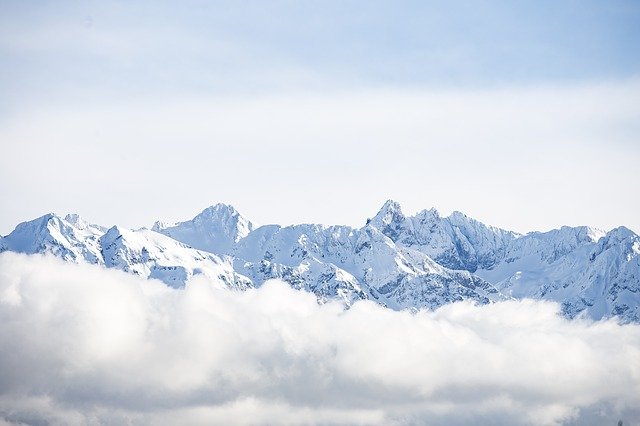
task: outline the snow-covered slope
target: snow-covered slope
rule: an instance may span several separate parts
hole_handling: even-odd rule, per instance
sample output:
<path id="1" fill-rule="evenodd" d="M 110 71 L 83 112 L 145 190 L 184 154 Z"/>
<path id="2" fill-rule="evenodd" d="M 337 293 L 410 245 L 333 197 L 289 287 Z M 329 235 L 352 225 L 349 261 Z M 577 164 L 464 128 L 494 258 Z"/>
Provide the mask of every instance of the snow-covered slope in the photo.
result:
<path id="1" fill-rule="evenodd" d="M 238 241 L 249 234 L 254 228 L 254 224 L 244 217 L 231 206 L 226 204 L 216 204 L 205 209 L 191 220 L 169 225 L 162 222 L 156 222 L 151 229 L 198 249 L 219 254 L 227 254 L 231 252 Z"/>
<path id="2" fill-rule="evenodd" d="M 439 265 L 422 252 L 399 246 L 373 226 L 356 229 L 344 226 L 326 226 L 305 224 L 282 228 L 276 225 L 265 226 L 257 229 L 239 242 L 234 255 L 249 274 L 259 266 L 260 276 L 253 275 L 255 279 L 280 278 L 300 286 L 321 296 L 326 295 L 318 290 L 328 284 L 336 289 L 337 295 L 348 303 L 356 299 L 369 298 L 396 309 L 414 307 L 435 307 L 457 300 L 472 300 L 483 303 L 503 298 L 494 287 L 465 271 L 453 271 Z"/>
<path id="3" fill-rule="evenodd" d="M 116 268 L 148 278 L 156 278 L 173 287 L 182 287 L 188 279 L 195 275 L 200 274 L 210 278 L 216 278 L 227 287 L 233 289 L 245 289 L 252 286 L 251 281 L 244 277 L 234 272 L 231 259 L 227 257 L 223 258 L 213 254 L 197 250 L 156 232 L 145 229 L 134 231 L 114 226 L 107 231 L 100 239 L 101 252 L 106 266 Z"/>
<path id="4" fill-rule="evenodd" d="M 592 317 L 597 319 L 614 314 L 635 321 L 640 321 L 640 262 L 638 258 L 640 251 L 640 237 L 623 226 L 606 233 L 589 227 L 563 228 L 544 233 L 530 233 L 515 241 L 510 247 L 504 260 L 490 270 L 478 270 L 477 274 L 498 286 L 503 293 L 519 298 L 539 298 L 560 301 L 567 316 L 574 316 L 585 310 Z"/>
<path id="5" fill-rule="evenodd" d="M 341 266 L 352 258 L 349 254 L 353 246 L 354 230 L 348 227 L 326 227 L 319 225 L 298 225 L 283 228 L 277 225 L 269 225 L 258 228 L 240 241 L 233 252 L 238 270 L 253 278 L 257 285 L 268 279 L 279 278 L 289 282 L 294 288 L 301 288 L 316 294 L 320 300 L 338 298 L 348 305 L 359 299 L 365 299 L 370 296 L 362 287 L 358 279 Z"/>
<path id="6" fill-rule="evenodd" d="M 374 218 L 370 220 L 370 224 L 378 229 L 395 242 L 405 247 L 412 247 L 430 256 L 440 264 L 452 269 L 463 269 L 472 272 L 480 268 L 490 268 L 503 258 L 510 242 L 518 238 L 518 234 L 493 227 L 485 225 L 459 212 L 454 212 L 448 217 L 442 218 L 435 209 L 424 210 L 411 217 L 405 217 L 398 203 L 388 200 Z"/>
<path id="7" fill-rule="evenodd" d="M 50 253 L 69 261 L 78 262 L 84 261 L 90 263 L 103 263 L 100 253 L 99 238 L 105 232 L 105 228 L 87 222 L 75 214 L 69 214 L 63 218 L 55 214 L 51 213 L 33 220 L 21 223 L 8 236 L 4 237 L 0 243 L 0 251 L 7 250 L 28 254 L 41 253 Z"/>
<path id="8" fill-rule="evenodd" d="M 119 269 L 149 278 L 156 278 L 173 287 L 183 287 L 187 279 L 197 274 L 218 278 L 230 288 L 243 289 L 251 285 L 251 281 L 234 272 L 231 259 L 196 250 L 156 232 L 145 230 L 132 231 L 119 227 L 113 227 L 108 230 L 104 227 L 88 223 L 77 215 L 71 214 L 64 217 L 51 213 L 34 220 L 19 224 L 12 233 L 0 240 L 0 252 L 7 250 L 30 254 L 52 254 L 68 261 L 96 264 Z"/>
<path id="9" fill-rule="evenodd" d="M 230 289 L 241 289 L 260 285 L 268 278 L 282 278 L 294 287 L 314 292 L 320 302 L 338 298 L 347 306 L 361 299 L 370 299 L 394 309 L 436 307 L 458 300 L 470 300 L 480 303 L 526 297 L 554 300 L 562 304 L 565 314 L 571 317 L 584 313 L 594 318 L 616 315 L 627 321 L 640 321 L 640 237 L 623 226 L 606 233 L 589 227 L 565 227 L 547 232 L 534 232 L 524 235 L 485 225 L 458 212 L 442 218 L 433 208 L 407 217 L 397 203 L 390 200 L 361 228 L 304 224 L 284 227 L 273 225 L 257 227 L 229 205 L 218 204 L 206 209 L 191 220 L 169 225 L 156 222 L 152 230 L 144 229 L 134 231 L 115 226 L 109 229 L 88 223 L 75 215 L 59 216 L 52 214 L 18 225 L 12 233 L 0 239 L 0 251 L 8 250 L 26 253 L 50 253 L 69 261 L 94 263 L 161 280 L 171 286 L 180 287 L 191 277 L 198 274 L 218 278 Z"/>

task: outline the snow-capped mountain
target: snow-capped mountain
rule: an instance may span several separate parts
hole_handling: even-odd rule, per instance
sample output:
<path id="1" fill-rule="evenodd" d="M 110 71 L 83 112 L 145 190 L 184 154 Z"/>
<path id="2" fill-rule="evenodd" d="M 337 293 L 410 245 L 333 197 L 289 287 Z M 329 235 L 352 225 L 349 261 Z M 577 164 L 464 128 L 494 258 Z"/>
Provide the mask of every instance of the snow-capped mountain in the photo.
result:
<path id="1" fill-rule="evenodd" d="M 237 243 L 254 229 L 254 224 L 239 213 L 232 206 L 220 203 L 205 209 L 191 220 L 172 224 L 167 224 L 158 221 L 153 225 L 152 230 L 163 234 L 198 249 L 216 253 L 226 254 L 232 252 Z"/>
<path id="2" fill-rule="evenodd" d="M 222 257 L 206 252 L 197 250 L 156 232 L 145 229 L 133 231 L 114 226 L 107 231 L 100 239 L 101 252 L 105 265 L 148 278 L 156 278 L 173 287 L 182 287 L 188 279 L 197 274 L 201 274 L 209 278 L 217 278 L 216 282 L 222 282 L 224 286 L 233 289 L 245 289 L 253 286 L 250 280 L 234 272 L 232 262 L 229 257 Z"/>
<path id="3" fill-rule="evenodd" d="M 617 228 L 607 233 L 587 227 L 563 228 L 545 233 L 531 233 L 515 241 L 511 246 L 506 257 L 491 270 L 476 271 L 478 275 L 496 284 L 501 291 L 513 297 L 543 298 L 561 302 L 567 315 L 574 316 L 585 310 L 594 318 L 617 315 L 637 321 L 640 317 L 638 306 L 640 299 L 640 237 L 625 227 Z"/>
<path id="4" fill-rule="evenodd" d="M 8 250 L 27 254 L 40 253 L 50 253 L 69 261 L 77 262 L 82 261 L 90 263 L 102 263 L 99 238 L 107 231 L 104 227 L 87 223 L 77 215 L 70 214 L 63 218 L 52 213 L 33 220 L 19 224 L 12 233 L 0 240 L 0 250 Z"/>
<path id="5" fill-rule="evenodd" d="M 640 321 L 640 237 L 627 228 L 617 228 L 607 233 L 589 227 L 567 227 L 547 232 L 534 232 L 523 235 L 483 224 L 458 212 L 442 218 L 434 208 L 406 217 L 398 203 L 388 200 L 376 215 L 360 228 L 306 224 L 283 227 L 276 225 L 256 226 L 229 205 L 219 204 L 207 208 L 191 220 L 169 225 L 158 222 L 150 229 L 130 230 L 115 226 L 109 229 L 88 223 L 76 215 L 59 216 L 52 214 L 18 225 L 12 233 L 0 239 L 0 249 L 28 253 L 50 253 L 68 261 L 93 263 L 160 280 L 173 287 L 182 287 L 192 276 L 200 274 L 220 281 L 225 287 L 238 290 L 260 285 L 270 278 L 282 278 L 294 287 L 313 292 L 321 302 L 338 299 L 348 306 L 360 299 L 370 299 L 394 309 L 437 307 L 457 300 L 470 300 L 481 303 L 524 297 L 554 300 L 561 303 L 565 314 L 572 317 L 583 313 L 597 319 L 617 314 L 625 321 Z"/>
<path id="6" fill-rule="evenodd" d="M 435 209 L 424 210 L 411 217 L 407 217 L 402 213 L 400 205 L 396 202 L 389 200 L 369 223 L 378 229 L 395 242 L 405 247 L 411 247 L 426 254 L 442 265 L 452 269 L 461 269 L 474 272 L 478 269 L 489 269 L 503 258 L 510 243 L 520 236 L 515 233 L 485 225 L 459 212 L 454 212 L 448 217 L 442 218 Z"/>
<path id="7" fill-rule="evenodd" d="M 567 315 L 573 317 L 584 311 L 595 319 L 618 314 L 627 320 L 640 321 L 640 237 L 626 228 L 617 228 L 608 233 L 589 227 L 565 227 L 547 232 L 533 232 L 523 235 L 485 225 L 458 212 L 443 218 L 433 209 L 420 212 L 412 217 L 405 217 L 397 203 L 389 200 L 370 222 L 399 244 L 416 249 L 430 256 L 439 263 L 454 269 L 464 269 L 496 286 L 503 295 L 518 298 L 524 297 L 559 301 Z"/>
<path id="8" fill-rule="evenodd" d="M 64 218 L 54 214 L 48 214 L 37 219 L 19 224 L 11 234 L 0 239 L 0 252 L 7 250 L 28 254 L 45 253 L 52 254 L 68 261 L 90 263 L 118 269 L 148 278 L 156 278 L 173 287 L 182 287 L 189 278 L 198 274 L 213 278 L 233 289 L 244 289 L 252 285 L 250 280 L 234 272 L 231 258 L 197 250 L 161 234 L 145 229 L 134 231 L 115 226 L 109 229 L 98 225 L 90 224 L 77 215 L 68 215 Z"/>
<path id="9" fill-rule="evenodd" d="M 329 283 L 339 289 L 341 298 L 348 303 L 360 298 L 370 298 L 393 308 L 426 307 L 435 307 L 457 300 L 468 299 L 483 303 L 503 298 L 493 286 L 466 271 L 454 271 L 439 265 L 425 254 L 407 247 L 397 245 L 374 226 L 368 225 L 360 229 L 343 226 L 326 226 L 305 224 L 282 228 L 276 225 L 265 226 L 257 229 L 238 243 L 234 256 L 242 262 L 248 262 L 240 266 L 254 270 L 257 263 L 274 270 L 274 274 L 265 278 L 281 278 L 288 280 L 287 276 L 278 273 L 281 269 L 295 274 L 299 271 L 305 271 L 304 287 L 317 294 L 316 289 Z M 310 267 L 318 268 L 321 264 L 323 269 L 330 269 L 329 274 L 307 274 Z"/>

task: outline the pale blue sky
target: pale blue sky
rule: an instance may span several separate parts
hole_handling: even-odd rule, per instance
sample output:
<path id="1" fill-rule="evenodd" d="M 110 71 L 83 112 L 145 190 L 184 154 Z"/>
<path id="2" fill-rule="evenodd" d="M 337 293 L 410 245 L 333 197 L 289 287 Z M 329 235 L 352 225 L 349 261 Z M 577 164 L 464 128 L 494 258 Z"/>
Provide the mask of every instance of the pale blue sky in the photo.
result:
<path id="1" fill-rule="evenodd" d="M 190 1 L 178 2 L 136 1 L 57 2 L 3 1 L 0 6 L 1 50 L 2 63 L 0 81 L 4 103 L 50 96 L 78 96 L 79 91 L 125 97 L 164 93 L 221 93 L 363 87 L 480 87 L 596 79 L 622 78 L 636 75 L 640 65 L 640 1 L 470 1 L 460 2 L 396 1 L 240 2 Z"/>
<path id="2" fill-rule="evenodd" d="M 387 198 L 396 198 L 410 211 L 434 206 L 446 212 L 457 209 L 496 225 L 518 230 L 545 229 L 565 223 L 611 227 L 622 223 L 640 231 L 637 173 L 640 150 L 640 1 L 298 2 L 0 1 L 0 152 L 2 159 L 0 194 L 5 205 L 0 214 L 0 234 L 7 234 L 17 222 L 51 211 L 76 211 L 97 222 L 141 226 L 158 219 L 185 219 L 212 202 L 232 202 L 248 216 L 262 223 L 315 221 L 359 225 Z M 173 193 L 170 203 L 162 194 Z"/>

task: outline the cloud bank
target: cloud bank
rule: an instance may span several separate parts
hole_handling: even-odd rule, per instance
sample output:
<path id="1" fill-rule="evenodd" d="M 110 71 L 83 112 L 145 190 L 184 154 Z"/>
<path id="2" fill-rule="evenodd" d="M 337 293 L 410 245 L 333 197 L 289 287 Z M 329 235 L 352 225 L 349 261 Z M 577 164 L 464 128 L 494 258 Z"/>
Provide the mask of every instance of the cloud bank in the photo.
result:
<path id="1" fill-rule="evenodd" d="M 270 281 L 259 289 L 238 293 L 216 289 L 214 283 L 195 279 L 182 290 L 169 289 L 161 283 L 94 266 L 66 264 L 51 258 L 3 253 L 0 262 L 0 424 L 316 424 L 616 424 L 620 418 L 626 426 L 640 420 L 640 325 L 620 325 L 613 321 L 567 320 L 558 315 L 559 305 L 534 301 L 513 301 L 479 307 L 460 302 L 435 311 L 393 312 L 369 302 L 358 302 L 348 312 L 333 304 L 318 306 L 313 295 L 292 290 L 284 283 Z"/>

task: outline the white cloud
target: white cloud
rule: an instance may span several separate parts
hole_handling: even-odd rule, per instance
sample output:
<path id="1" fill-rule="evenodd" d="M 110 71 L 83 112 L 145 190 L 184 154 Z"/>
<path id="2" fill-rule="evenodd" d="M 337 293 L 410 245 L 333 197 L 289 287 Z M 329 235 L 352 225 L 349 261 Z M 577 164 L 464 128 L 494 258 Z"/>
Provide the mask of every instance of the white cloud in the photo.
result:
<path id="1" fill-rule="evenodd" d="M 373 424 L 551 424 L 567 422 L 591 424 L 640 422 L 640 325 L 619 325 L 614 321 L 563 320 L 555 304 L 534 301 L 508 302 L 479 307 L 464 303 L 450 305 L 433 312 L 394 312 L 365 301 L 346 311 L 333 304 L 319 306 L 312 295 L 295 291 L 282 283 L 270 282 L 258 290 L 241 293 L 226 292 L 203 280 L 194 280 L 183 290 L 171 290 L 160 283 L 93 266 L 64 264 L 55 259 L 7 253 L 0 255 L 0 397 L 0 418 L 7 422 L 67 424 Z"/>

